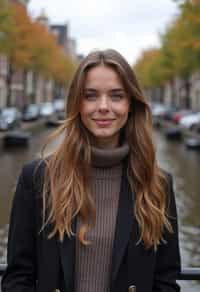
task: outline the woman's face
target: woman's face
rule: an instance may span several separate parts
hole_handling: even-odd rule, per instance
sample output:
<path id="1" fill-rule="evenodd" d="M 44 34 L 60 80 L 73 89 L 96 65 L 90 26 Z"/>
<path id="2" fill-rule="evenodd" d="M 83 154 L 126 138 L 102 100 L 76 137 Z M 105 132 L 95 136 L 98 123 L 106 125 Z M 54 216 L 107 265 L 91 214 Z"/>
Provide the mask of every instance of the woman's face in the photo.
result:
<path id="1" fill-rule="evenodd" d="M 120 131 L 127 121 L 130 107 L 129 103 L 129 99 L 122 83 L 117 73 L 110 67 L 99 65 L 89 70 L 86 75 L 84 90 L 84 95 L 80 105 L 80 111 L 81 121 L 88 130 L 90 134 L 91 142 L 94 145 L 101 148 L 113 148 L 117 146 L 119 142 Z"/>

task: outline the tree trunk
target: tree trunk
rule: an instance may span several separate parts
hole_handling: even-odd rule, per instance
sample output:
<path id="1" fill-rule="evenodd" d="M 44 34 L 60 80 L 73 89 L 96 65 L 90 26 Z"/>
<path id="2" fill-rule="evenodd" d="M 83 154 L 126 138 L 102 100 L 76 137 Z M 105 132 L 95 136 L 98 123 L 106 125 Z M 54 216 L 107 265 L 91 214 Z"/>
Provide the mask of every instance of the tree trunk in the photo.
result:
<path id="1" fill-rule="evenodd" d="M 8 73 L 6 79 L 6 86 L 7 90 L 6 105 L 7 107 L 11 107 L 12 106 L 12 102 L 11 98 L 12 94 L 12 87 L 11 89 L 12 84 L 13 70 L 14 72 L 12 65 L 10 61 L 8 61 Z"/>
<path id="2" fill-rule="evenodd" d="M 192 108 L 191 107 L 190 90 L 191 86 L 190 83 L 189 79 L 187 79 L 189 78 L 185 79 L 185 107 L 188 109 Z"/>
<path id="3" fill-rule="evenodd" d="M 36 72 L 33 72 L 32 83 L 33 81 L 32 87 L 33 91 L 32 89 L 31 99 L 31 103 L 36 103 L 36 90 L 37 80 L 37 76 Z"/>
<path id="4" fill-rule="evenodd" d="M 177 102 L 175 98 L 174 82 L 174 79 L 172 79 L 168 82 L 170 83 L 171 97 L 171 105 L 173 106 L 177 106 Z"/>
<path id="5" fill-rule="evenodd" d="M 23 98 L 22 107 L 23 109 L 28 105 L 29 101 L 27 99 L 27 70 L 23 70 L 23 82 L 22 80 L 23 84 L 23 88 L 22 92 Z"/>

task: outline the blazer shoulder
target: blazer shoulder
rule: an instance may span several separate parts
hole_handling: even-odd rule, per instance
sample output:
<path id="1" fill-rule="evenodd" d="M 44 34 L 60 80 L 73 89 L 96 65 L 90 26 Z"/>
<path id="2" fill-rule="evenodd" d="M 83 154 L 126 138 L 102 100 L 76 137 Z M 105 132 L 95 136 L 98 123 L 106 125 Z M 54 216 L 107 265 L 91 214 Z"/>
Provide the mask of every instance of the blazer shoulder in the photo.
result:
<path id="1" fill-rule="evenodd" d="M 172 173 L 162 168 L 160 168 L 160 169 L 166 180 L 166 191 L 169 197 L 170 194 L 171 196 L 171 193 L 174 193 L 174 186 L 173 188 L 174 182 Z M 175 194 L 172 194 L 173 195 Z"/>
<path id="2" fill-rule="evenodd" d="M 172 180 L 173 175 L 172 174 L 172 173 L 162 168 L 160 168 L 161 171 L 168 180 Z"/>
<path id="3" fill-rule="evenodd" d="M 36 190 L 38 186 L 40 188 L 43 182 L 43 181 L 45 166 L 45 162 L 44 160 L 40 158 L 41 159 L 36 159 L 25 164 L 24 165 L 22 169 L 21 176 L 22 176 L 25 183 L 28 187 Z"/>
<path id="4" fill-rule="evenodd" d="M 29 178 L 27 177 L 32 177 L 37 171 L 41 171 L 44 167 L 45 161 L 44 163 L 43 159 L 38 158 L 38 159 L 33 160 L 26 163 L 22 166 L 22 173 L 24 177 Z"/>

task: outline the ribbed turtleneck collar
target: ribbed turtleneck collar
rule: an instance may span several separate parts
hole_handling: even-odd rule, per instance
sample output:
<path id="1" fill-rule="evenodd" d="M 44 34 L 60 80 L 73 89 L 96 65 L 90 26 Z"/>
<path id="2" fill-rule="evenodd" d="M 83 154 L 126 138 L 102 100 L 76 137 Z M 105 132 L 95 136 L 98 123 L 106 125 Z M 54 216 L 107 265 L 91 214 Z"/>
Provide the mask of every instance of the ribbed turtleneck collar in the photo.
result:
<path id="1" fill-rule="evenodd" d="M 111 149 L 103 149 L 92 146 L 91 151 L 92 149 L 91 155 L 92 153 L 92 164 L 94 167 L 103 168 L 107 168 L 115 166 L 120 164 L 124 158 L 128 155 L 129 149 L 129 147 L 127 143 L 124 143 L 124 144 L 115 148 Z"/>

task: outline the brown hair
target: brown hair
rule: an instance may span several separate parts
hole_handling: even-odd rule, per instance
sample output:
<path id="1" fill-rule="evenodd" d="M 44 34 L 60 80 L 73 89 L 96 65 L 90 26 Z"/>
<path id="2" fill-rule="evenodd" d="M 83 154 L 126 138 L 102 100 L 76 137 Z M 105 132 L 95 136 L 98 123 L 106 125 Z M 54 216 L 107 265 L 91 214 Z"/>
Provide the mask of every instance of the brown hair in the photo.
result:
<path id="1" fill-rule="evenodd" d="M 47 223 L 51 222 L 53 227 L 50 237 L 58 233 L 60 240 L 63 240 L 65 232 L 69 237 L 74 235 L 72 228 L 72 223 L 74 218 L 79 215 L 81 222 L 80 228 L 77 232 L 78 238 L 82 244 L 89 244 L 85 239 L 86 232 L 95 224 L 95 206 L 93 201 L 88 183 L 88 178 L 91 168 L 91 147 L 87 131 L 81 121 L 79 111 L 80 101 L 84 93 L 84 85 L 86 72 L 91 68 L 101 65 L 109 66 L 117 72 L 123 83 L 125 88 L 131 99 L 131 111 L 124 129 L 124 136 L 130 148 L 128 163 L 127 174 L 131 188 L 135 195 L 135 202 L 133 209 L 140 231 L 140 240 L 143 240 L 146 247 L 157 246 L 162 239 L 163 228 L 165 228 L 172 233 L 172 228 L 167 217 L 167 205 L 166 182 L 165 176 L 159 168 L 156 159 L 154 146 L 152 140 L 152 120 L 150 108 L 143 95 L 133 70 L 123 57 L 115 50 L 108 49 L 103 51 L 95 51 L 89 54 L 80 64 L 72 81 L 69 91 L 66 106 L 66 118 L 61 126 L 50 136 L 46 145 L 63 133 L 64 138 L 57 148 L 48 158 L 43 157 L 46 163 L 44 180 L 43 195 L 43 228 Z"/>

